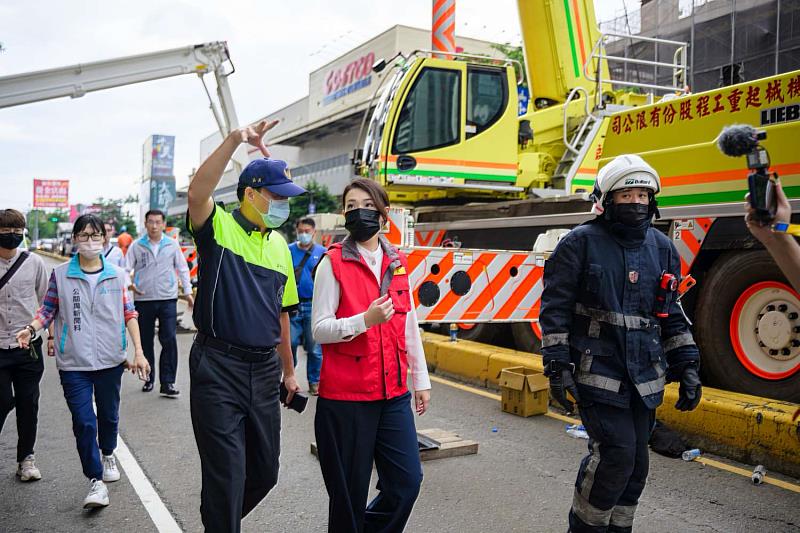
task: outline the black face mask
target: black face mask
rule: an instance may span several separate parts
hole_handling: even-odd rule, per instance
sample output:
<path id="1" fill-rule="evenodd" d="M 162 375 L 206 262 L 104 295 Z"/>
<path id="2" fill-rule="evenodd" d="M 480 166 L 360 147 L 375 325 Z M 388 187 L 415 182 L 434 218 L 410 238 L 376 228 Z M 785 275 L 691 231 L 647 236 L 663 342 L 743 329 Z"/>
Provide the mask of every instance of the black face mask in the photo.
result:
<path id="1" fill-rule="evenodd" d="M 370 239 L 381 229 L 380 218 L 380 213 L 375 209 L 357 208 L 346 212 L 345 217 L 346 222 L 345 226 L 352 238 L 358 242 L 364 242 Z"/>
<path id="2" fill-rule="evenodd" d="M 639 227 L 648 221 L 651 217 L 650 208 L 648 204 L 632 203 L 626 203 L 622 204 L 613 204 L 612 220 L 631 227 Z"/>
<path id="3" fill-rule="evenodd" d="M 15 249 L 22 243 L 23 239 L 23 235 L 15 233 L 4 233 L 0 235 L 0 247 L 6 249 Z"/>

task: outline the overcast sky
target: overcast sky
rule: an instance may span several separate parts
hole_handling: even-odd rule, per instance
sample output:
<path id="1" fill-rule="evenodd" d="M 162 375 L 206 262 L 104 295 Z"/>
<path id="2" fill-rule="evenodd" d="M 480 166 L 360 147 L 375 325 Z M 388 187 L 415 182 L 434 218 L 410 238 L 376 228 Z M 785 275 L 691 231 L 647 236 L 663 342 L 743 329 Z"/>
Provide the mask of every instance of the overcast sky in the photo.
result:
<path id="1" fill-rule="evenodd" d="M 0 41 L 7 50 L 0 54 L 0 76 L 140 53 L 217 40 L 227 40 L 237 72 L 229 78 L 240 123 L 251 122 L 308 94 L 308 73 L 394 25 L 401 24 L 430 29 L 432 0 L 405 0 L 401 11 L 388 9 L 397 2 L 366 0 L 293 0 L 234 0 L 218 1 L 142 0 L 131 2 L 41 0 L 37 2 L 0 0 Z M 30 209 L 33 178 L 70 179 L 70 203 L 89 203 L 97 197 L 119 198 L 138 193 L 143 142 L 150 133 L 176 135 L 175 173 L 179 187 L 188 183 L 188 174 L 199 164 L 199 141 L 217 129 L 200 82 L 193 76 L 178 77 L 92 93 L 74 100 L 63 98 L 0 110 L 0 208 Z M 456 22 L 458 35 L 500 42 L 520 42 L 516 0 L 457 0 Z M 595 0 L 598 20 L 606 20 L 621 12 L 625 1 L 629 10 L 639 7 L 637 0 Z"/>

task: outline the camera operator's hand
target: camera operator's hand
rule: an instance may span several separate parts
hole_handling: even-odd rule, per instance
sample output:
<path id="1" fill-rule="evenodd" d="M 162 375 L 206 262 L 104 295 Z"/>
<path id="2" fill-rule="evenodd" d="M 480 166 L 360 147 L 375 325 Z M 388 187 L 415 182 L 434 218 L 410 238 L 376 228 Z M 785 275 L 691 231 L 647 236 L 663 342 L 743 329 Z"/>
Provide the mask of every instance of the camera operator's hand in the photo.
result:
<path id="1" fill-rule="evenodd" d="M 750 232 L 762 243 L 766 244 L 778 238 L 785 238 L 785 235 L 772 232 L 771 228 L 771 224 L 763 224 L 755 218 L 755 211 L 749 201 L 750 197 L 749 192 L 745 198 L 745 212 L 746 210 L 745 221 Z M 790 222 L 791 216 L 791 207 L 779 181 L 776 180 L 774 186 L 776 198 L 776 212 L 774 222 Z"/>

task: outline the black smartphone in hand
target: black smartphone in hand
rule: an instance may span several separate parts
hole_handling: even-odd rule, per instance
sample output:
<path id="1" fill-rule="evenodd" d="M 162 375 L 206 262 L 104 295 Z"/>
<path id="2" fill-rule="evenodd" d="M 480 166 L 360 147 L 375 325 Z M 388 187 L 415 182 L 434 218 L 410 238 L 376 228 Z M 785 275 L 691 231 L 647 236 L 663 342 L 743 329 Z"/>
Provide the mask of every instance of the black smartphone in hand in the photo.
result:
<path id="1" fill-rule="evenodd" d="M 291 403 L 287 405 L 286 400 L 288 396 L 288 390 L 283 381 L 280 384 L 280 402 L 299 413 L 301 413 L 305 410 L 308 400 L 307 396 L 299 392 L 295 392 Z"/>
<path id="2" fill-rule="evenodd" d="M 754 218 L 763 223 L 770 223 L 774 218 L 777 206 L 774 183 L 770 176 L 766 174 L 757 172 L 753 172 L 748 176 L 749 200 L 750 204 L 755 211 Z"/>

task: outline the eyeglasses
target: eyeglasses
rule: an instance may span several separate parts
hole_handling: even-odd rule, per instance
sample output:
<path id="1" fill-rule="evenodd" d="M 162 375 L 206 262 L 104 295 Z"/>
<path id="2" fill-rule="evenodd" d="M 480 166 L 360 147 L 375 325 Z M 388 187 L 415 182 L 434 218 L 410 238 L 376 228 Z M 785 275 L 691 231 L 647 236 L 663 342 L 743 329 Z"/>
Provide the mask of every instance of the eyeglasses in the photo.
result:
<path id="1" fill-rule="evenodd" d="M 93 233 L 91 234 L 83 232 L 76 235 L 76 240 L 79 242 L 88 242 L 90 239 L 95 242 L 103 241 L 103 235 L 100 233 Z"/>

